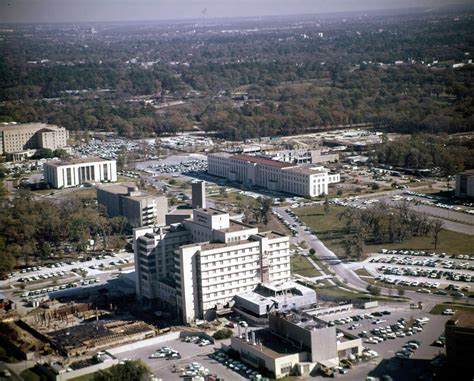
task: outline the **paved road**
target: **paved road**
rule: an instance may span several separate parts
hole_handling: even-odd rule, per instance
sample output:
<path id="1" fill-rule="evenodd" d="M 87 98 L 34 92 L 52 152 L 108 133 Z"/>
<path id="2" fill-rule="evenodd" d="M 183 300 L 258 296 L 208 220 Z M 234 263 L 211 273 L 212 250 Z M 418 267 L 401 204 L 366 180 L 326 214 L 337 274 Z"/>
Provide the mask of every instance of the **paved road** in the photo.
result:
<path id="1" fill-rule="evenodd" d="M 360 279 L 350 268 L 340 261 L 335 253 L 326 247 L 322 241 L 314 235 L 309 232 L 305 231 L 303 227 L 297 224 L 294 218 L 287 213 L 284 208 L 274 208 L 279 213 L 291 224 L 295 224 L 297 225 L 296 229 L 298 232 L 298 242 L 305 241 L 307 245 L 314 249 L 318 258 L 326 262 L 342 281 L 347 280 L 348 285 L 356 289 L 365 291 L 368 283 Z"/>

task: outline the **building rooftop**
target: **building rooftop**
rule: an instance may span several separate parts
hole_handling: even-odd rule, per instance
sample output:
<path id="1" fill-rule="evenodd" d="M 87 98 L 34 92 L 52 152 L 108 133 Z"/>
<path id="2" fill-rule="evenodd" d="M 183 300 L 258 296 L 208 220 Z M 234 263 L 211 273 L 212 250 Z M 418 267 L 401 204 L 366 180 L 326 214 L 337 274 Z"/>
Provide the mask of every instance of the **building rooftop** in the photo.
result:
<path id="1" fill-rule="evenodd" d="M 257 228 L 257 227 L 239 222 L 234 220 L 230 220 L 230 226 L 227 228 L 223 229 L 219 229 L 219 231 L 226 233 L 240 231 L 248 230 L 249 229 L 253 229 Z"/>
<path id="2" fill-rule="evenodd" d="M 285 168 L 294 167 L 295 165 L 291 163 L 287 163 L 259 157 L 247 155 L 237 154 L 235 155 L 230 156 L 231 158 L 243 161 L 270 166 L 278 168 Z"/>
<path id="3" fill-rule="evenodd" d="M 166 214 L 169 215 L 187 215 L 192 216 L 193 212 L 193 209 L 176 209 L 173 211 Z"/>
<path id="4" fill-rule="evenodd" d="M 279 281 L 266 283 L 262 284 L 263 287 L 275 293 L 275 294 L 281 292 L 286 291 L 297 290 L 302 294 L 307 294 L 314 293 L 314 290 L 313 290 L 298 283 L 290 280 L 285 280 L 287 281 Z"/>
<path id="5" fill-rule="evenodd" d="M 226 212 L 218 209 L 212 208 L 203 208 L 199 209 L 194 209 L 197 211 L 202 212 L 209 215 L 220 215 L 229 214 Z"/>
<path id="6" fill-rule="evenodd" d="M 79 158 L 71 159 L 63 161 L 58 160 L 56 161 L 51 161 L 44 164 L 57 167 L 62 166 L 80 164 L 84 163 L 84 164 L 88 163 L 105 162 L 114 161 L 112 160 L 108 160 L 96 157 L 92 157 L 88 158 Z"/>
<path id="7" fill-rule="evenodd" d="M 48 129 L 49 131 L 53 130 L 57 130 L 62 127 L 57 126 L 44 123 L 34 123 L 16 124 L 10 123 L 12 124 L 0 124 L 0 131 L 12 131 L 19 130 L 17 131 L 24 130 L 30 130 L 28 129 L 35 130 Z"/>
<path id="8" fill-rule="evenodd" d="M 249 244 L 254 243 L 254 241 L 248 240 L 243 240 L 239 241 L 225 243 L 221 242 L 208 242 L 193 244 L 194 245 L 200 245 L 203 252 L 204 251 L 211 250 L 226 247 L 231 247 L 245 244 Z"/>
<path id="9" fill-rule="evenodd" d="M 474 176 L 474 169 L 470 169 L 472 170 L 467 170 L 460 173 L 458 174 L 463 175 L 470 176 Z"/>
<path id="10" fill-rule="evenodd" d="M 322 167 L 304 167 L 297 166 L 289 168 L 287 170 L 292 172 L 310 175 L 315 174 L 319 174 L 329 172 L 322 169 L 320 168 Z"/>
<path id="11" fill-rule="evenodd" d="M 280 318 L 283 319 L 309 331 L 328 327 L 327 323 L 324 321 L 304 313 L 305 312 L 298 312 L 290 311 L 292 312 L 280 313 L 275 314 Z"/>
<path id="12" fill-rule="evenodd" d="M 296 347 L 292 342 L 281 337 L 272 334 L 269 329 L 262 329 L 254 331 L 257 345 L 256 343 L 255 347 L 250 341 L 246 344 L 255 348 L 266 355 L 274 359 L 287 356 L 291 354 L 295 354 L 305 352 L 300 348 Z M 237 337 L 232 338 L 245 344 L 245 339 Z"/>
<path id="13" fill-rule="evenodd" d="M 112 193 L 117 194 L 124 195 L 128 194 L 130 186 L 136 188 L 136 184 L 128 183 L 123 183 L 121 184 L 110 184 L 99 186 L 99 188 L 98 189 Z"/>
<path id="14" fill-rule="evenodd" d="M 287 237 L 287 235 L 274 231 L 268 231 L 264 232 L 260 232 L 256 235 L 263 237 L 266 237 L 270 239 L 273 239 Z"/>
<path id="15" fill-rule="evenodd" d="M 474 313 L 459 313 L 454 316 L 450 321 L 454 322 L 454 323 L 457 327 L 474 329 Z"/>
<path id="16" fill-rule="evenodd" d="M 292 281 L 277 281 L 275 282 L 263 283 L 258 286 L 255 291 L 252 291 L 238 294 L 239 297 L 253 303 L 261 303 L 282 302 L 286 301 L 291 302 L 291 298 L 311 294 L 315 294 L 314 290 Z"/>

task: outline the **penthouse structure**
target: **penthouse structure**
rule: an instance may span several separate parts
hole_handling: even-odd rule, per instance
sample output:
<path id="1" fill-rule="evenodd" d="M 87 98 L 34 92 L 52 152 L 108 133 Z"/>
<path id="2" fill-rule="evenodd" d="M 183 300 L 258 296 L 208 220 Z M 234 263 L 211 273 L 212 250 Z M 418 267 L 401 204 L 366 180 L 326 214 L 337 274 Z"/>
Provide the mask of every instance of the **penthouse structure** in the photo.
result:
<path id="1" fill-rule="evenodd" d="M 40 149 L 45 148 L 53 150 L 67 146 L 67 141 L 69 134 L 65 128 L 43 123 L 29 123 L 27 124 L 12 124 L 0 125 L 0 155 L 3 155 L 15 153 L 31 149 Z"/>
<path id="2" fill-rule="evenodd" d="M 105 185 L 97 188 L 97 197 L 98 203 L 105 206 L 107 213 L 109 217 L 123 216 L 127 218 L 129 226 L 134 228 L 146 226 L 161 226 L 165 225 L 165 216 L 168 210 L 167 198 L 163 196 L 154 196 L 148 193 L 138 190 L 135 184 L 117 184 L 115 185 Z"/>
<path id="3" fill-rule="evenodd" d="M 44 171 L 44 180 L 55 189 L 73 187 L 86 183 L 117 182 L 116 160 L 107 160 L 99 158 L 81 158 L 64 161 L 52 161 L 45 163 L 43 167 Z"/>
<path id="4" fill-rule="evenodd" d="M 334 369 L 342 359 L 354 359 L 362 354 L 362 339 L 341 331 L 319 319 L 300 313 L 287 312 L 289 313 L 273 313 L 269 315 L 269 328 L 250 332 L 246 330 L 242 335 L 240 331 L 238 337 L 231 337 L 231 347 L 240 354 L 241 359 L 252 366 L 260 369 L 264 368 L 278 378 L 296 374 L 303 376 L 309 375 L 317 368 L 328 370 Z"/>
<path id="5" fill-rule="evenodd" d="M 209 319 L 228 311 L 236 294 L 254 290 L 260 282 L 283 281 L 290 279 L 289 241 L 288 237 L 276 232 L 259 232 L 257 228 L 231 219 L 228 213 L 213 208 L 193 209 L 193 217 L 180 223 L 160 228 L 143 228 L 134 230 L 134 245 L 136 276 L 136 290 L 138 297 L 147 302 L 164 302 L 174 306 L 181 320 L 187 324 L 197 319 Z"/>
<path id="6" fill-rule="evenodd" d="M 324 194 L 328 194 L 328 184 L 340 182 L 340 175 L 331 173 L 323 167 L 303 167 L 295 164 L 273 160 L 255 156 L 224 153 L 217 153 L 208 155 L 208 173 L 215 176 L 224 177 L 231 181 L 238 182 L 251 187 L 256 186 L 275 191 L 279 191 L 306 197 L 315 197 Z"/>

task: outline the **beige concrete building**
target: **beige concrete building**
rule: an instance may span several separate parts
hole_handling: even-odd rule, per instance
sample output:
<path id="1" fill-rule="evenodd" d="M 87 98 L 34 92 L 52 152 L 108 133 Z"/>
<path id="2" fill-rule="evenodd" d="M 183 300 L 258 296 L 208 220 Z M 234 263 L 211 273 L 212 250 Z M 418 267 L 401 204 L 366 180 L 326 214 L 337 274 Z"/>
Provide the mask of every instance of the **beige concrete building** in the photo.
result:
<path id="1" fill-rule="evenodd" d="M 45 148 L 53 150 L 67 146 L 67 140 L 69 137 L 69 133 L 65 128 L 41 123 L 30 123 L 28 124 L 10 124 L 0 125 L 0 155 L 15 153 L 31 149 L 38 149 Z"/>
<path id="2" fill-rule="evenodd" d="M 324 194 L 328 194 L 328 184 L 340 182 L 340 175 L 335 173 L 331 173 L 323 167 L 319 166 L 299 166 L 295 164 L 278 161 L 255 156 L 245 155 L 236 155 L 225 153 L 208 154 L 208 173 L 215 176 L 224 177 L 231 181 L 242 183 L 248 186 L 256 186 L 270 190 L 289 193 L 305 197 L 315 197 Z"/>
<path id="3" fill-rule="evenodd" d="M 265 369 L 273 373 L 276 378 L 294 375 L 308 376 L 313 370 L 320 367 L 333 368 L 339 365 L 340 360 L 349 358 L 353 359 L 362 355 L 362 339 L 343 332 L 334 327 L 330 327 L 322 320 L 300 313 L 287 312 L 289 313 L 277 313 L 269 315 L 269 328 L 251 332 L 239 330 L 239 336 L 231 338 L 231 347 L 240 354 L 241 360 L 259 369 Z"/>
<path id="4" fill-rule="evenodd" d="M 47 183 L 55 189 L 79 186 L 85 183 L 117 182 L 116 160 L 107 160 L 99 158 L 81 158 L 79 159 L 73 159 L 65 161 L 50 161 L 44 164 L 44 178 Z"/>
<path id="5" fill-rule="evenodd" d="M 456 180 L 455 178 L 456 183 L 455 194 L 457 197 L 470 198 L 474 198 L 474 170 L 467 170 L 456 175 Z"/>
<path id="6" fill-rule="evenodd" d="M 138 190 L 135 184 L 118 184 L 114 185 L 105 185 L 97 188 L 97 197 L 98 203 L 105 206 L 109 217 L 123 216 L 127 218 L 129 226 L 134 228 L 146 226 L 161 226 L 165 225 L 165 216 L 168 211 L 167 197 L 161 196 L 155 196 L 145 192 Z"/>
<path id="7" fill-rule="evenodd" d="M 162 228 L 143 228 L 134 230 L 134 247 L 137 278 L 137 295 L 151 302 L 155 299 L 170 302 L 175 305 L 182 321 L 188 323 L 201 318 L 210 319 L 227 310 L 235 295 L 242 292 L 253 291 L 260 282 L 284 281 L 290 279 L 289 238 L 276 232 L 259 232 L 258 228 L 230 219 L 228 213 L 215 209 L 193 209 L 193 217 L 181 223 Z"/>

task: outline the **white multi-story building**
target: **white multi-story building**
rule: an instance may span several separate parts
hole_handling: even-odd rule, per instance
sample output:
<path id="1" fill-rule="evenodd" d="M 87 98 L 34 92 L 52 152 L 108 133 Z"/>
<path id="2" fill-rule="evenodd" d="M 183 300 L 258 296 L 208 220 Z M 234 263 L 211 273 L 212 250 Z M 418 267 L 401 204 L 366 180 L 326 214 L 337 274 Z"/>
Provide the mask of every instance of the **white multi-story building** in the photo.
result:
<path id="1" fill-rule="evenodd" d="M 278 161 L 255 156 L 243 155 L 236 155 L 225 153 L 208 154 L 208 173 L 215 176 L 224 177 L 231 181 L 239 182 L 249 186 L 256 186 L 272 190 L 285 192 L 305 197 L 315 197 L 324 194 L 328 194 L 328 184 L 340 182 L 340 175 L 335 173 L 331 173 L 325 168 L 320 166 L 314 167 L 303 167 L 295 164 Z"/>
<path id="2" fill-rule="evenodd" d="M 107 160 L 99 158 L 82 158 L 63 161 L 51 161 L 44 164 L 44 180 L 55 189 L 78 186 L 84 183 L 117 182 L 116 160 Z"/>
<path id="3" fill-rule="evenodd" d="M 188 323 L 200 318 L 210 319 L 227 308 L 236 294 L 253 290 L 262 282 L 281 281 L 290 279 L 289 240 L 287 236 L 274 232 L 259 232 L 258 228 L 230 219 L 229 214 L 219 209 L 194 209 L 192 219 L 186 220 L 182 223 L 159 229 L 148 228 L 134 229 L 134 247 L 137 278 L 137 296 L 150 301 L 162 301 L 175 305 L 182 321 Z"/>

